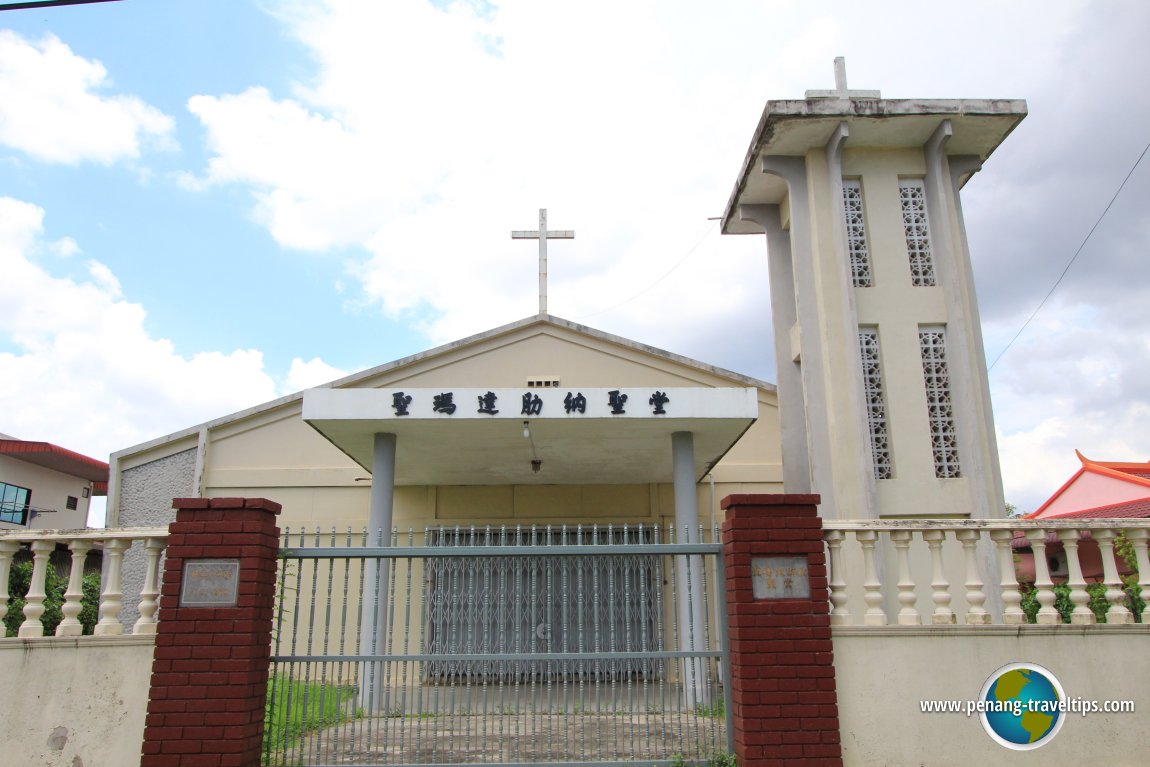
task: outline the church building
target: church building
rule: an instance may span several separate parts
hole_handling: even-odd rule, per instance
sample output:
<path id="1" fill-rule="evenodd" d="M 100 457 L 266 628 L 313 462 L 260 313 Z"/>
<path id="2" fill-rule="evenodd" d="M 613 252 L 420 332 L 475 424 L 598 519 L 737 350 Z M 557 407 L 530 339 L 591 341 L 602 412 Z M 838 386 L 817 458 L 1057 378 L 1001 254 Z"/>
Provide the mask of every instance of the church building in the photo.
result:
<path id="1" fill-rule="evenodd" d="M 777 401 L 773 385 L 544 314 L 523 320 L 115 453 L 109 526 L 162 524 L 173 496 L 263 496 L 283 504 L 282 527 L 392 526 L 383 518 L 369 519 L 372 488 L 382 487 L 375 475 L 383 451 L 393 505 L 389 521 L 396 526 L 613 523 L 674 523 L 675 476 L 689 480 L 696 512 L 690 524 L 711 526 L 721 494 L 781 491 Z M 392 434 L 380 451 L 376 434 Z"/>
<path id="2" fill-rule="evenodd" d="M 386 539 L 393 530 L 454 529 L 475 544 L 514 526 L 655 526 L 689 540 L 720 522 L 720 499 L 736 493 L 818 493 L 822 517 L 833 519 L 1002 517 L 1004 507 L 980 326 L 959 191 L 1026 114 L 1025 102 L 1010 100 L 893 100 L 847 88 L 844 62 L 835 60 L 836 89 L 807 92 L 805 100 L 768 101 L 722 218 L 723 233 L 765 235 L 779 382 L 774 385 L 549 315 L 546 304 L 546 241 L 574 237 L 571 231 L 548 231 L 543 210 L 539 230 L 511 235 L 539 240 L 540 311 L 532 317 L 113 453 L 108 520 L 111 526 L 160 525 L 170 521 L 172 497 L 265 497 L 282 504 L 284 528 L 365 529 Z M 125 593 L 143 572 L 127 553 Z"/>

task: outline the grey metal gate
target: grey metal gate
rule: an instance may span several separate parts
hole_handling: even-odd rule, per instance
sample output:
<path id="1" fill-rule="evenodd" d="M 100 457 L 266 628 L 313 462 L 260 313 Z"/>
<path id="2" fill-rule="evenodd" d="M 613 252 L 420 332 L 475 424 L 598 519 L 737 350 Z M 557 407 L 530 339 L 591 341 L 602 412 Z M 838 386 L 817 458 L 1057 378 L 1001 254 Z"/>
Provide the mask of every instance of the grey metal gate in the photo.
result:
<path id="1" fill-rule="evenodd" d="M 732 751 L 723 589 L 721 548 L 716 532 L 660 530 L 659 526 L 593 526 L 427 528 L 421 534 L 393 532 L 387 545 L 372 545 L 367 533 L 285 533 L 264 752 L 267 765 L 425 765 L 475 763 L 623 764 L 639 760 L 652 764 L 701 761 Z"/>

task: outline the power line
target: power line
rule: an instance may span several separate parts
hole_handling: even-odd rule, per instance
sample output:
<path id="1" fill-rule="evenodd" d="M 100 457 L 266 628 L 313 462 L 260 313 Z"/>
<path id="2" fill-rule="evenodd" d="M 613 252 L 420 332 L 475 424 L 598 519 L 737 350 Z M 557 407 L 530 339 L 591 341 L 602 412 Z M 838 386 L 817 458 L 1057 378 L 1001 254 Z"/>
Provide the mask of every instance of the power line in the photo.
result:
<path id="1" fill-rule="evenodd" d="M 1117 190 L 1063 270 L 1061 274 L 1037 307 L 1033 311 L 1014 336 L 996 357 L 989 367 L 988 372 L 992 370 L 1005 353 L 1010 349 L 1036 316 L 1059 286 L 1070 269 L 1124 188 L 1130 178 L 1150 148 L 1149 142 L 1132 166 Z"/>
<path id="2" fill-rule="evenodd" d="M 0 11 L 30 9 L 57 6 L 75 5 L 102 2 L 115 2 L 120 0 L 31 0 L 27 2 L 6 3 L 0 4 Z"/>
<path id="3" fill-rule="evenodd" d="M 718 224 L 719 219 L 708 219 L 714 222 L 699 241 L 669 270 L 642 290 L 621 302 L 616 304 L 575 318 L 579 320 L 594 316 L 614 310 L 631 302 L 648 292 L 678 269 L 703 243 L 710 235 Z"/>

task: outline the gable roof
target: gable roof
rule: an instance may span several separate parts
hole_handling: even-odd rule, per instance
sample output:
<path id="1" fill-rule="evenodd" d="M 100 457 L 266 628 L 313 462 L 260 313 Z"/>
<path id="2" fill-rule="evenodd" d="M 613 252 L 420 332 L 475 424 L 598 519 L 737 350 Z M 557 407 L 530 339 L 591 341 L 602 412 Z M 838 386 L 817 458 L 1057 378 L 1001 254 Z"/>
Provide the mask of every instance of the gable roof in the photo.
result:
<path id="1" fill-rule="evenodd" d="M 542 313 L 358 372 L 312 388 L 347 388 L 426 361 L 430 361 L 487 343 L 496 343 L 501 339 L 535 328 L 542 332 L 552 328 L 568 332 L 596 341 L 619 347 L 626 351 L 655 358 L 709 375 L 727 379 L 736 385 L 772 392 L 777 391 L 774 384 L 583 325 L 550 314 Z M 153 439 L 112 453 L 113 460 L 195 435 L 203 429 L 211 429 L 248 418 L 302 400 L 304 392 L 300 391 Z"/>
<path id="2" fill-rule="evenodd" d="M 1133 492 L 1145 496 L 1145 502 L 1150 503 L 1150 462 L 1110 462 L 1092 461 L 1076 450 L 1076 454 L 1082 464 L 1080 469 L 1045 502 L 1038 509 L 1023 518 L 1030 519 L 1043 517 L 1045 511 L 1061 497 L 1085 475 L 1090 474 L 1124 483 L 1130 485 Z M 1142 503 L 1144 499 L 1136 499 L 1116 504 L 1112 504 L 1056 514 L 1048 516 L 1061 518 L 1066 517 L 1105 516 L 1093 513 L 1101 509 L 1119 510 L 1132 504 Z M 1118 516 L 1129 516 L 1123 513 Z"/>

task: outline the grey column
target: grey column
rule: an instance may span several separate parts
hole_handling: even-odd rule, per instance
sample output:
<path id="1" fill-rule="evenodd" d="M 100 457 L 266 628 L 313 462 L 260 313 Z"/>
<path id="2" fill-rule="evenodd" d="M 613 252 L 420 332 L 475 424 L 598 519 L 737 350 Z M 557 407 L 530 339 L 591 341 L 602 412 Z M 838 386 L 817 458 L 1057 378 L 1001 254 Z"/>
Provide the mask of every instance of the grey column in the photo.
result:
<path id="1" fill-rule="evenodd" d="M 780 205 L 741 205 L 738 209 L 740 220 L 753 221 L 763 227 L 767 239 L 770 298 L 776 362 L 776 381 L 779 405 L 778 412 L 783 453 L 784 492 L 804 494 L 812 493 L 812 473 L 810 459 L 809 434 L 798 350 L 792 348 L 790 332 L 797 322 L 797 305 L 789 230 L 783 229 Z"/>
<path id="2" fill-rule="evenodd" d="M 375 433 L 368 529 L 369 547 L 390 545 L 392 538 L 396 450 L 396 435 L 391 433 Z M 388 588 L 389 560 L 367 559 L 364 566 L 364 595 L 365 617 L 361 637 L 360 654 L 380 655 L 385 652 L 388 610 Z M 367 711 L 374 712 L 381 709 L 383 698 L 381 687 L 383 681 L 384 662 L 363 663 L 360 676 L 359 705 Z"/>
<path id="3" fill-rule="evenodd" d="M 697 651 L 705 649 L 705 622 L 707 617 L 703 606 L 702 579 L 703 558 L 699 556 L 676 557 L 676 586 L 678 594 L 679 651 Z M 696 478 L 692 432 L 673 432 L 672 447 L 675 511 L 675 540 L 679 542 L 699 542 Z M 681 665 L 684 702 L 691 707 L 709 703 L 710 687 L 707 683 L 706 667 L 703 659 L 685 659 Z"/>

